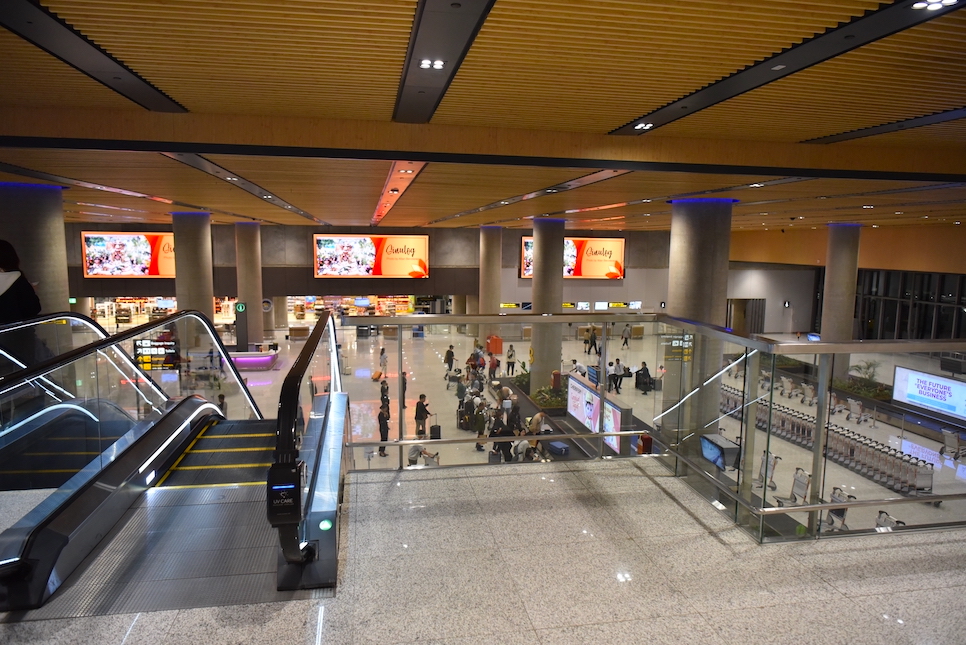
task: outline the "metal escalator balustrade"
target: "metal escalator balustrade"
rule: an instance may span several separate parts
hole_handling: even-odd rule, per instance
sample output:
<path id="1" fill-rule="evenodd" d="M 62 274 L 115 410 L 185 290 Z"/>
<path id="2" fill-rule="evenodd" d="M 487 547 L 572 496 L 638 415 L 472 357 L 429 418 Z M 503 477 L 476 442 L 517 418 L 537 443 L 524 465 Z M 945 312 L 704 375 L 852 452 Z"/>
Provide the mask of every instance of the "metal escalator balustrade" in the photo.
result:
<path id="1" fill-rule="evenodd" d="M 38 317 L 25 321 L 0 325 L 0 376 L 9 375 L 48 359 L 87 344 L 108 337 L 108 332 L 91 318 L 71 312 L 61 312 Z"/>

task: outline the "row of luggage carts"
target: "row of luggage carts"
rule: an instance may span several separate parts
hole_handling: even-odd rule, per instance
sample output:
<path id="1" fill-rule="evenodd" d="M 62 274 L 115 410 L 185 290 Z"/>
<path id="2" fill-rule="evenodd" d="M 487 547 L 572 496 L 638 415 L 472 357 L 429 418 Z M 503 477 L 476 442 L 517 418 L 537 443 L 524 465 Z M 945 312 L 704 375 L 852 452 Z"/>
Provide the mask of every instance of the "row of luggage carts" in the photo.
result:
<path id="1" fill-rule="evenodd" d="M 828 430 L 825 453 L 827 458 L 883 486 L 905 495 L 930 495 L 933 488 L 933 465 L 838 425 L 830 423 L 826 426 Z M 771 435 L 808 449 L 813 447 L 815 418 L 802 412 L 776 404 L 771 410 Z M 720 406 L 721 413 L 740 418 L 743 402 L 741 391 L 729 386 L 722 386 Z M 769 423 L 769 408 L 765 405 L 759 405 L 756 416 L 756 429 L 766 431 Z"/>

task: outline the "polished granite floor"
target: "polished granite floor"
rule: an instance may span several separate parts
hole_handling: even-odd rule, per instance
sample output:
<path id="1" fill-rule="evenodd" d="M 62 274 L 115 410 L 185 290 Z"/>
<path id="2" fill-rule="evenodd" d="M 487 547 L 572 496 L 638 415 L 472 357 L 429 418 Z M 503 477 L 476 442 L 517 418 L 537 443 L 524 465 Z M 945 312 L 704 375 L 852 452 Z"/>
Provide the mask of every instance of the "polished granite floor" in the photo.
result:
<path id="1" fill-rule="evenodd" d="M 966 532 L 895 534 L 760 547 L 651 457 L 628 460 L 352 473 L 347 486 L 339 587 L 334 598 L 46 621 L 31 620 L 30 615 L 0 615 L 0 643 L 140 644 L 319 643 L 555 643 L 793 643 L 797 644 L 960 643 L 966 641 L 962 599 L 966 589 Z"/>

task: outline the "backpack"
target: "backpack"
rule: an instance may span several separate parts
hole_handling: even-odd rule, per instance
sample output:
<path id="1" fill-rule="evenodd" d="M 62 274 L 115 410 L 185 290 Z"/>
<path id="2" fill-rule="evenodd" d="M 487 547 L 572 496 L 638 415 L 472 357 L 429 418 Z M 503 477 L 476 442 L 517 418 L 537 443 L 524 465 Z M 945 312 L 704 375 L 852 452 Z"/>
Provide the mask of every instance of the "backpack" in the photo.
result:
<path id="1" fill-rule="evenodd" d="M 501 365 L 501 363 L 500 359 L 496 359 L 496 366 L 498 369 Z"/>

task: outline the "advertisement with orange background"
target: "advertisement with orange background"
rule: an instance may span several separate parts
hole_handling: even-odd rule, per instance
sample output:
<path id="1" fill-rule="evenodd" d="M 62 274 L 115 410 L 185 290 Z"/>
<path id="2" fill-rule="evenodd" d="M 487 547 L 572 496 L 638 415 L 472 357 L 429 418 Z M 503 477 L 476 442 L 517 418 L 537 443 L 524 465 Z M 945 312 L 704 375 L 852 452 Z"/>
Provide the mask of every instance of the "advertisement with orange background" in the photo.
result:
<path id="1" fill-rule="evenodd" d="M 598 279 L 624 279 L 624 238 L 586 238 L 564 237 L 564 255 L 563 278 Z M 533 278 L 533 237 L 523 237 L 522 244 L 521 278 Z"/>
<path id="2" fill-rule="evenodd" d="M 314 273 L 316 278 L 344 277 L 429 278 L 428 258 L 428 235 L 337 236 L 315 235 L 313 244 L 315 256 Z"/>
<path id="3" fill-rule="evenodd" d="M 112 277 L 152 277 L 175 278 L 174 234 L 169 232 L 157 233 L 85 232 L 81 233 L 84 262 L 84 278 Z"/>

